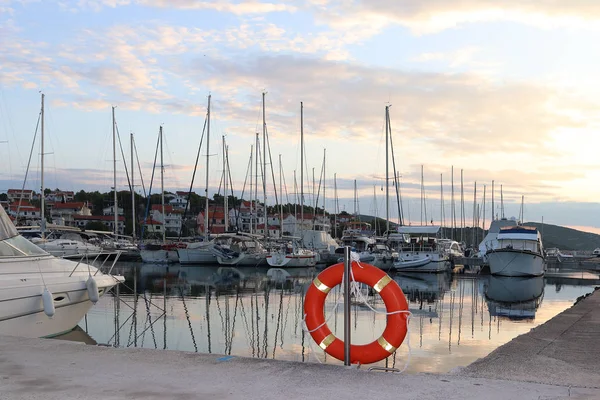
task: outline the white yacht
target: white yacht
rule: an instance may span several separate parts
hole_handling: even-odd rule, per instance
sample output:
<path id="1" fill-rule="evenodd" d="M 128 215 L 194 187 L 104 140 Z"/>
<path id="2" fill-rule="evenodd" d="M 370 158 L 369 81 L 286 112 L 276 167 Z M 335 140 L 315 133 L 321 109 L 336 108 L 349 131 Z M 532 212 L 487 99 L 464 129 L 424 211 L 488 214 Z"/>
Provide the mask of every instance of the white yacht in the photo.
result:
<path id="1" fill-rule="evenodd" d="M 297 230 L 294 235 L 300 237 L 304 247 L 314 251 L 318 254 L 318 263 L 328 264 L 332 264 L 337 262 L 339 256 L 336 252 L 336 249 L 340 247 L 334 238 L 330 234 L 330 225 L 315 223 L 314 228 L 310 230 L 306 229 L 302 230 Z"/>
<path id="2" fill-rule="evenodd" d="M 425 272 L 439 272 L 448 271 L 450 268 L 449 258 L 442 246 L 438 245 L 438 241 L 437 237 L 440 232 L 440 226 L 402 226 L 398 227 L 398 234 L 402 237 L 409 236 L 409 242 L 403 241 L 399 242 L 398 255 L 398 260 L 394 262 L 394 268 L 398 271 Z"/>
<path id="3" fill-rule="evenodd" d="M 372 248 L 376 245 L 376 240 L 373 236 L 374 232 L 371 228 L 370 224 L 363 222 L 355 221 L 349 223 L 347 228 L 344 231 L 341 239 L 342 247 L 348 246 L 352 248 L 352 251 L 358 253 L 361 262 L 366 262 L 371 263 L 375 261 L 375 256 L 371 252 Z M 343 250 L 337 252 L 343 254 Z"/>
<path id="4" fill-rule="evenodd" d="M 503 218 L 501 219 L 497 219 L 492 221 L 489 229 L 487 234 L 482 241 L 479 246 L 479 255 L 486 263 L 487 261 L 486 253 L 490 249 L 496 248 L 498 245 L 497 236 L 501 228 L 508 227 L 513 227 L 518 225 L 517 221 L 514 218 L 510 219 Z"/>
<path id="5" fill-rule="evenodd" d="M 218 264 L 224 265 L 247 266 L 258 266 L 266 264 L 266 260 L 268 253 L 261 243 L 252 235 L 239 233 L 235 235 L 230 235 L 224 243 L 215 244 L 211 248 L 217 259 Z"/>
<path id="6" fill-rule="evenodd" d="M 539 276 L 544 274 L 545 270 L 545 258 L 542 243 L 541 236 L 536 227 L 524 226 L 518 226 L 501 228 L 496 238 L 497 242 L 496 247 L 489 248 L 486 255 L 490 268 L 490 272 L 494 275 L 511 276 Z"/>
<path id="7" fill-rule="evenodd" d="M 318 254 L 314 251 L 299 246 L 297 241 L 293 241 L 287 243 L 272 251 L 267 255 L 266 260 L 269 266 L 275 267 L 298 268 L 315 266 L 318 260 Z"/>
<path id="8" fill-rule="evenodd" d="M 72 330 L 90 309 L 95 301 L 114 286 L 124 281 L 123 277 L 104 274 L 94 267 L 87 264 L 54 257 L 26 239 L 17 232 L 4 210 L 0 208 L 0 304 L 0 335 L 32 337 L 52 337 Z"/>

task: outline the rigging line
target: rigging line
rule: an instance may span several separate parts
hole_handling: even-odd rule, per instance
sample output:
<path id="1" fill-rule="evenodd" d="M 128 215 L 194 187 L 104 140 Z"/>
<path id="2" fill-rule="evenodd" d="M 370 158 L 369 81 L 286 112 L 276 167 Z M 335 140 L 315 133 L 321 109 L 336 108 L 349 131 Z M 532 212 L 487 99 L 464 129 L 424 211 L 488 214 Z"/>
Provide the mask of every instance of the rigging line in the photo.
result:
<path id="1" fill-rule="evenodd" d="M 233 182 L 231 173 L 231 169 L 229 164 L 229 160 L 228 151 L 229 147 L 227 144 L 226 149 L 226 167 L 228 172 L 228 176 L 229 180 L 232 199 L 235 199 Z M 239 206 L 235 200 L 233 209 L 235 210 L 236 215 L 239 214 L 239 210 L 241 205 L 241 201 Z M 228 209 L 225 217 L 229 219 L 229 214 Z M 236 226 L 237 228 L 237 223 Z"/>
<path id="2" fill-rule="evenodd" d="M 390 139 L 390 144 L 392 156 L 392 164 L 394 171 L 395 187 L 396 193 L 397 205 L 399 217 L 399 225 L 403 225 L 404 218 L 403 213 L 403 206 L 401 201 L 400 188 L 400 183 L 398 173 L 396 167 L 394 149 L 392 137 L 392 133 L 391 120 L 388 112 L 388 123 Z"/>
<path id="3" fill-rule="evenodd" d="M 183 216 L 182 221 L 185 221 L 189 205 L 194 182 L 197 169 L 203 141 L 207 124 L 207 117 L 205 120 L 197 155 L 193 172 L 188 192 L 188 196 L 186 202 Z M 179 240 L 181 240 L 182 233 L 183 229 L 183 223 L 179 233 Z"/>
<path id="4" fill-rule="evenodd" d="M 325 163 L 325 155 L 324 155 L 322 167 L 320 175 L 319 183 L 317 193 L 317 195 L 314 208 L 313 219 L 313 226 L 312 228 L 314 231 L 315 227 L 317 212 L 317 208 L 319 200 L 321 186 L 324 173 Z"/>
<path id="5" fill-rule="evenodd" d="M 118 127 L 118 125 L 115 118 L 115 124 L 116 132 L 122 157 L 123 162 L 128 185 L 128 186 L 132 192 L 133 191 L 133 187 L 132 187 L 127 166 L 122 144 Z M 116 187 L 114 189 L 116 192 Z"/>
<path id="6" fill-rule="evenodd" d="M 289 195 L 287 190 L 287 186 L 285 178 L 285 174 L 283 174 L 283 166 L 281 171 L 283 182 L 286 199 L 286 201 L 289 205 Z M 282 197 L 283 197 L 283 192 L 282 195 L 281 193 Z"/>
<path id="7" fill-rule="evenodd" d="M 144 182 L 143 177 L 141 166 L 139 160 L 136 142 L 134 136 L 134 141 L 133 141 L 137 164 L 139 172 L 140 179 L 142 186 L 143 192 L 145 198 L 147 196 Z"/>
<path id="8" fill-rule="evenodd" d="M 266 143 L 267 145 L 271 172 L 273 183 L 275 198 L 275 205 L 279 204 L 278 194 L 277 189 L 274 172 L 273 166 L 273 162 L 272 157 L 270 145 L 270 139 L 268 131 L 268 130 L 265 126 L 266 136 Z M 281 229 L 281 225 L 282 221 L 280 221 L 280 227 Z M 266 204 L 265 206 L 265 211 L 266 209 Z"/>
<path id="9" fill-rule="evenodd" d="M 25 187 L 29 171 L 31 161 L 34 148 L 35 148 L 35 143 L 40 122 L 41 118 L 41 111 L 40 111 L 37 122 L 31 149 L 30 151 L 29 158 L 22 187 L 21 192 L 19 199 L 19 203 L 17 207 L 16 217 L 18 218 L 23 198 Z"/>
<path id="10" fill-rule="evenodd" d="M 158 155 L 159 146 L 160 144 L 161 134 L 159 133 L 157 140 L 157 142 L 153 166 L 151 178 L 149 189 L 147 197 L 147 202 L 144 219 L 144 223 L 142 226 L 141 238 L 145 237 L 144 236 L 144 232 L 147 220 L 150 207 L 151 195 L 152 186 L 155 172 L 156 163 Z"/>
<path id="11" fill-rule="evenodd" d="M 248 165 L 244 182 L 243 187 L 240 198 L 243 202 L 244 195 L 246 188 L 249 174 L 250 176 L 250 171 L 252 163 L 252 145 L 251 147 L 251 151 L 249 159 Z M 236 226 L 239 230 L 239 224 L 240 214 L 238 211 L 236 214 Z"/>

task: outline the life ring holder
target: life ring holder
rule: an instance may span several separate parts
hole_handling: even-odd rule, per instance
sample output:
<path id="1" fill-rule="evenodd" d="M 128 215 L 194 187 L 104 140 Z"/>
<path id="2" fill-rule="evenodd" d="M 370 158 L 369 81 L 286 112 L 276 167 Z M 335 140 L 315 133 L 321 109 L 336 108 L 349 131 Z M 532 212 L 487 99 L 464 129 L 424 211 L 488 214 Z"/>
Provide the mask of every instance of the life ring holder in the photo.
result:
<path id="1" fill-rule="evenodd" d="M 351 281 L 367 284 L 380 294 L 386 307 L 387 321 L 385 330 L 377 340 L 365 345 L 351 345 L 350 352 L 351 364 L 369 364 L 385 359 L 395 352 L 405 339 L 407 332 L 410 313 L 406 299 L 398 284 L 383 271 L 375 266 L 353 260 L 351 267 Z M 304 305 L 304 317 L 306 329 L 315 341 L 326 353 L 339 360 L 344 361 L 344 342 L 335 336 L 328 327 L 324 314 L 325 299 L 332 288 L 343 282 L 344 263 L 338 263 L 321 272 L 313 281 L 306 294 Z"/>

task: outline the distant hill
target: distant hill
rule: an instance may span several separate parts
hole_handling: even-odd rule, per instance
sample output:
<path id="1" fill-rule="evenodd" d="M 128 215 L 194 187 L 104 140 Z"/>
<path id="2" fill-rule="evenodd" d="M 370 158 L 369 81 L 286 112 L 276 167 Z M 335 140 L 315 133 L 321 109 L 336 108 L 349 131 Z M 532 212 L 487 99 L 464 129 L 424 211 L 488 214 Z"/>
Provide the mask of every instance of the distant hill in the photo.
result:
<path id="1" fill-rule="evenodd" d="M 593 250 L 600 247 L 600 235 L 560 226 L 533 222 L 528 222 L 524 225 L 534 226 L 543 232 L 543 244 L 545 248 L 551 248 L 555 247 L 564 250 Z M 465 228 L 464 237 L 465 241 L 469 245 L 473 236 L 472 228 Z M 360 215 L 361 221 L 373 223 L 374 216 Z M 450 228 L 443 228 L 443 236 L 448 237 L 452 237 Z M 476 234 L 477 240 L 476 244 L 481 241 L 482 233 L 478 228 Z M 454 237 L 458 240 L 461 236 L 459 227 L 454 232 Z M 391 222 L 391 229 L 395 229 L 397 224 Z M 378 224 L 384 225 L 384 221 L 379 219 Z"/>
<path id="2" fill-rule="evenodd" d="M 596 248 L 600 247 L 600 235 L 555 225 L 537 223 L 533 222 L 529 222 L 524 225 L 534 226 L 542 232 L 543 230 L 543 244 L 545 248 L 549 248 L 556 247 L 562 250 L 593 250 Z"/>

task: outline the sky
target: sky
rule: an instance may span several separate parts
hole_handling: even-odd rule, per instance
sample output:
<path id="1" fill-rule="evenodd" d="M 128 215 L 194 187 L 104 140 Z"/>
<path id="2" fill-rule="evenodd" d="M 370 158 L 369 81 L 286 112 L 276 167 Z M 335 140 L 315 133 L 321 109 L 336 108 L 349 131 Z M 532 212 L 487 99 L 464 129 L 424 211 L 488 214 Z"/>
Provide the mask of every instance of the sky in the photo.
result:
<path id="1" fill-rule="evenodd" d="M 486 226 L 491 218 L 491 186 L 494 179 L 495 214 L 500 216 L 500 184 L 506 217 L 519 216 L 523 195 L 525 221 L 543 221 L 600 233 L 599 125 L 600 53 L 593 51 L 600 39 L 600 3 L 594 0 L 553 1 L 431 0 L 234 0 L 0 0 L 0 191 L 23 185 L 40 109 L 40 92 L 45 93 L 45 186 L 67 190 L 111 190 L 113 163 L 111 109 L 113 105 L 124 156 L 117 150 L 117 188 L 127 190 L 123 159 L 130 169 L 130 136 L 133 132 L 146 190 L 152 173 L 159 126 L 163 126 L 164 179 L 167 190 L 188 190 L 211 94 L 210 148 L 204 139 L 193 189 L 201 195 L 205 190 L 206 158 L 209 154 L 209 194 L 217 192 L 223 170 L 222 137 L 226 140 L 235 195 L 240 195 L 248 174 L 251 145 L 259 131 L 262 149 L 262 92 L 272 162 L 267 158 L 268 204 L 275 204 L 273 179 L 278 188 L 280 169 L 285 180 L 284 200 L 294 201 L 294 170 L 300 185 L 300 101 L 304 106 L 305 171 L 304 192 L 313 192 L 313 168 L 317 186 L 325 155 L 324 201 L 328 211 L 335 211 L 334 186 L 338 189 L 339 209 L 354 212 L 354 179 L 360 213 L 386 216 L 385 195 L 386 158 L 385 107 L 389 105 L 395 164 L 401 180 L 402 204 L 406 222 L 420 224 L 421 220 L 450 221 L 453 166 L 456 224 L 460 225 L 462 169 L 465 225 L 472 226 L 474 198 L 479 208 L 479 224 L 483 224 L 484 186 Z M 39 132 L 25 186 L 32 189 L 40 188 Z M 390 186 L 390 218 L 398 216 L 394 186 Z M 157 168 L 152 192 L 160 190 Z M 445 189 L 441 208 L 440 179 Z M 426 208 L 420 205 L 423 185 Z M 314 195 L 305 197 L 307 203 L 314 202 Z"/>

